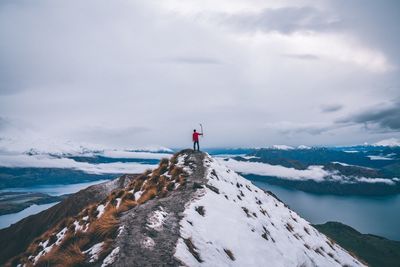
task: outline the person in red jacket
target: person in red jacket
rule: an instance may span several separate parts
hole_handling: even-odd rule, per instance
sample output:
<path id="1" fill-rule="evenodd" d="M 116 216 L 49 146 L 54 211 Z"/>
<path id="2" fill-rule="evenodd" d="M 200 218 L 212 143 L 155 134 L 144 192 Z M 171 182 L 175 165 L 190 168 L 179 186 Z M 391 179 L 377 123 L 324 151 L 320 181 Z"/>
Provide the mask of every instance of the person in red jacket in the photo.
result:
<path id="1" fill-rule="evenodd" d="M 203 135 L 203 133 L 198 133 L 195 128 L 193 131 L 192 139 L 193 141 L 193 150 L 197 151 L 196 150 L 196 144 L 197 146 L 197 150 L 200 151 L 199 144 L 199 135 Z"/>

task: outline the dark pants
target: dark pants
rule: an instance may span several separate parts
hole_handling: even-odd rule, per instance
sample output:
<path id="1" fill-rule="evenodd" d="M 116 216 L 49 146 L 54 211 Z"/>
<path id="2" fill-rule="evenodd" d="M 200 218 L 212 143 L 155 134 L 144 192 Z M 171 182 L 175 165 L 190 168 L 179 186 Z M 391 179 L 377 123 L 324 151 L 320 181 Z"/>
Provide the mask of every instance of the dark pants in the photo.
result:
<path id="1" fill-rule="evenodd" d="M 193 150 L 197 151 L 196 150 L 196 143 L 197 145 L 197 150 L 200 151 L 199 146 L 199 141 L 194 141 L 193 146 Z"/>

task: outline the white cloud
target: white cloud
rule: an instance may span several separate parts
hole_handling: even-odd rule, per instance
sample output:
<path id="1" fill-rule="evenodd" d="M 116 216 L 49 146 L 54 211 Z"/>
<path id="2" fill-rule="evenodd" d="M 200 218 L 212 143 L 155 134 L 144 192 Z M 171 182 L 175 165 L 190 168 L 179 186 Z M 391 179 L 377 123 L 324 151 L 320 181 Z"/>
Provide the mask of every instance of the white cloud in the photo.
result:
<path id="1" fill-rule="evenodd" d="M 305 170 L 300 170 L 293 168 L 288 168 L 283 166 L 266 164 L 266 163 L 255 162 L 237 161 L 233 159 L 229 159 L 226 161 L 221 162 L 235 171 L 246 174 L 255 174 L 265 176 L 271 176 L 294 180 L 307 180 L 324 181 L 324 178 L 330 175 L 329 171 L 324 170 L 322 166 L 311 166 Z"/>
<path id="2" fill-rule="evenodd" d="M 104 157 L 115 158 L 126 158 L 145 159 L 156 159 L 169 158 L 173 155 L 172 154 L 160 153 L 140 152 L 125 151 L 115 150 L 106 150 L 100 154 L 106 156 Z"/>
<path id="3" fill-rule="evenodd" d="M 270 48 L 279 47 L 279 51 L 284 51 L 284 54 L 300 54 L 313 55 L 324 61 L 338 62 L 344 64 L 351 64 L 361 69 L 372 72 L 379 73 L 384 73 L 394 69 L 394 67 L 389 61 L 383 52 L 376 49 L 371 48 L 367 45 L 362 43 L 352 36 L 340 33 L 330 33 L 306 31 L 301 31 L 290 34 L 284 34 L 277 32 L 266 33 L 261 31 L 250 34 L 241 34 L 236 37 L 238 41 L 245 43 L 251 43 L 256 47 L 260 47 Z"/>
<path id="4" fill-rule="evenodd" d="M 238 161 L 233 159 L 229 159 L 225 161 L 218 159 L 222 163 L 237 172 L 245 174 L 253 174 L 263 176 L 270 176 L 288 180 L 292 180 L 303 181 L 310 180 L 318 182 L 330 181 L 342 183 L 353 183 L 357 182 L 362 183 L 384 183 L 390 185 L 394 185 L 398 180 L 398 178 L 389 179 L 381 178 L 371 178 L 352 176 L 344 176 L 337 172 L 326 171 L 322 166 L 310 166 L 304 170 L 299 170 L 294 168 L 290 168 L 279 165 L 274 165 L 258 162 Z"/>
<path id="5" fill-rule="evenodd" d="M 84 162 L 78 162 L 74 160 L 66 158 L 54 158 L 49 156 L 43 155 L 36 155 L 32 156 L 24 155 L 0 155 L 0 166 L 7 167 L 21 167 L 44 168 L 65 168 L 83 171 L 89 173 L 95 174 L 132 173 L 141 173 L 148 169 L 152 169 L 158 166 L 156 165 L 145 164 L 135 163 L 122 163 L 120 162 L 112 163 L 92 164 Z"/>

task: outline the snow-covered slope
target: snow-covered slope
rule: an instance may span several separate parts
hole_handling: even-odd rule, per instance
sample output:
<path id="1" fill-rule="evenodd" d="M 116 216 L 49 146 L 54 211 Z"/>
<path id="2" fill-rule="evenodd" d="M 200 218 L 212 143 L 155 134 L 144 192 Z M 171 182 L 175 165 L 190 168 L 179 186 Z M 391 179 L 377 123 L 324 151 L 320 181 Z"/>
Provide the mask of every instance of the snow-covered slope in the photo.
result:
<path id="1" fill-rule="evenodd" d="M 77 216 L 67 218 L 35 240 L 24 253 L 9 261 L 10 266 L 53 265 L 74 266 L 78 265 L 109 266 L 279 266 L 364 266 L 360 262 L 339 246 L 318 231 L 270 193 L 260 189 L 207 154 L 186 150 L 176 154 L 170 159 L 162 160 L 158 168 L 138 176 L 125 186 L 114 191 L 101 201 L 84 208 Z"/>
<path id="2" fill-rule="evenodd" d="M 250 182 L 212 158 L 206 156 L 204 163 L 207 168 L 207 187 L 198 191 L 195 200 L 188 204 L 184 212 L 185 217 L 181 222 L 181 237 L 178 242 L 175 256 L 189 266 L 360 266 L 364 265 L 354 258 L 346 251 L 320 233 L 305 220 L 292 211 L 272 195 L 259 189 Z"/>

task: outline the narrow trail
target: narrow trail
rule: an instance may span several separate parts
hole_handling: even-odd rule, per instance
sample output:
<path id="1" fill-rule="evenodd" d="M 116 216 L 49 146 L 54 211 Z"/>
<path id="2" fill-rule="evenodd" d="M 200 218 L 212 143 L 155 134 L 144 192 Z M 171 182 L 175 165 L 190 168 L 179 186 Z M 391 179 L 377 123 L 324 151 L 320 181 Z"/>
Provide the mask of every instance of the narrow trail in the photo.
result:
<path id="1" fill-rule="evenodd" d="M 126 212 L 121 218 L 122 234 L 116 240 L 116 245 L 120 247 L 119 257 L 113 266 L 181 266 L 182 264 L 174 258 L 175 249 L 177 241 L 180 236 L 180 227 L 179 223 L 182 219 L 185 208 L 185 204 L 195 197 L 195 193 L 199 186 L 207 183 L 203 161 L 205 154 L 201 152 L 195 152 L 192 150 L 184 150 L 179 155 L 186 155 L 184 165 L 190 167 L 191 172 L 187 178 L 185 185 L 171 192 L 171 194 L 164 198 L 156 198 L 149 201 Z M 157 229 L 148 227 L 149 218 L 161 210 L 167 214 L 162 225 Z"/>

